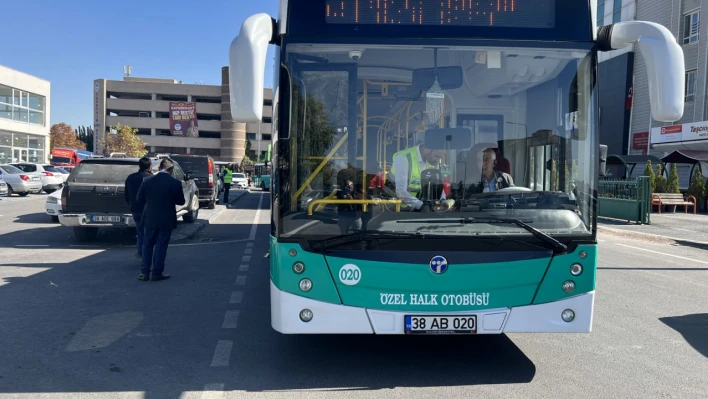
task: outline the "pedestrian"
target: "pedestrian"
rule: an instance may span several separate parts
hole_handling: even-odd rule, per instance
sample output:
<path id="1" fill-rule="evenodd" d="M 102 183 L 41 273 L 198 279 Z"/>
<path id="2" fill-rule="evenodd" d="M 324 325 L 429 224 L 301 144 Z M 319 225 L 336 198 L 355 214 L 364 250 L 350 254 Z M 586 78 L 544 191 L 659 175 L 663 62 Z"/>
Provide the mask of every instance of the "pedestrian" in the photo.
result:
<path id="1" fill-rule="evenodd" d="M 175 207 L 186 203 L 181 183 L 173 177 L 174 165 L 172 161 L 166 158 L 160 162 L 159 171 L 156 175 L 145 178 L 137 196 L 138 202 L 144 204 L 144 211 L 142 219 L 144 230 L 141 273 L 138 277 L 139 280 L 148 281 L 152 270 L 152 281 L 157 281 L 168 279 L 169 275 L 164 273 L 166 254 L 172 232 L 177 226 L 177 219 Z"/>
<path id="2" fill-rule="evenodd" d="M 223 202 L 227 207 L 229 203 L 229 193 L 231 182 L 232 182 L 233 164 L 229 164 L 225 167 L 223 180 L 224 184 L 224 198 Z"/>
<path id="3" fill-rule="evenodd" d="M 125 200 L 129 205 L 136 226 L 137 240 L 137 248 L 136 257 L 139 263 L 142 261 L 142 252 L 144 233 L 142 224 L 143 206 L 137 202 L 137 195 L 143 181 L 147 177 L 152 176 L 151 169 L 151 159 L 144 157 L 138 161 L 138 171 L 129 175 L 125 180 L 124 191 Z"/>

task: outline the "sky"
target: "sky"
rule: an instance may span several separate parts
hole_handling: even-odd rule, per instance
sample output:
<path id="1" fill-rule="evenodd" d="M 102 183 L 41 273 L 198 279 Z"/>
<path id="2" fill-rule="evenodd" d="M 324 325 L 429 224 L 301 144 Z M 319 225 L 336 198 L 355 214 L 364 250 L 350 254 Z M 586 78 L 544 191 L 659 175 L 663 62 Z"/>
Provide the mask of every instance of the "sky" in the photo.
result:
<path id="1" fill-rule="evenodd" d="M 123 65 L 132 65 L 131 76 L 174 79 L 185 83 L 221 84 L 221 68 L 228 65 L 228 51 L 230 43 L 237 35 L 244 20 L 255 13 L 264 13 L 277 17 L 278 0 L 77 0 L 26 0 L 22 1 L 2 1 L 3 44 L 0 54 L 0 64 L 49 81 L 51 85 L 51 124 L 63 122 L 76 127 L 80 125 L 91 126 L 93 117 L 92 86 L 95 79 L 123 80 Z M 271 88 L 274 48 L 270 46 L 265 73 L 265 86 Z"/>

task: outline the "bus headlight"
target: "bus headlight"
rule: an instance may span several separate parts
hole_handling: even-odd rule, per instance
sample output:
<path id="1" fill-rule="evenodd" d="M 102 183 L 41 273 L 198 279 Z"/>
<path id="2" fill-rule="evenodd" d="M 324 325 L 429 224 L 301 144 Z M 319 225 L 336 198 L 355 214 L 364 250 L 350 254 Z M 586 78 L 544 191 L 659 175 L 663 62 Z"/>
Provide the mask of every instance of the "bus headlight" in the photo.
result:
<path id="1" fill-rule="evenodd" d="M 564 322 L 570 322 L 574 320 L 575 316 L 575 315 L 574 311 L 570 309 L 567 309 L 562 312 L 561 316 Z"/>
<path id="2" fill-rule="evenodd" d="M 563 291 L 567 293 L 571 293 L 574 291 L 575 287 L 575 283 L 573 281 L 567 280 L 569 281 L 565 281 L 562 286 Z"/>
<path id="3" fill-rule="evenodd" d="M 312 320 L 313 316 L 313 312 L 311 310 L 307 309 L 303 309 L 300 313 L 299 315 L 300 319 L 304 322 L 308 322 Z"/>
<path id="4" fill-rule="evenodd" d="M 313 285 L 311 280 L 306 278 L 303 278 L 299 283 L 299 287 L 302 291 L 307 292 L 311 290 L 312 286 Z"/>
<path id="5" fill-rule="evenodd" d="M 295 262 L 292 267 L 293 271 L 297 274 L 301 274 L 304 272 L 305 268 L 305 267 L 304 263 L 300 262 Z"/>
<path id="6" fill-rule="evenodd" d="M 571 266 L 570 271 L 573 276 L 578 276 L 582 273 L 583 269 L 582 265 L 578 263 L 576 263 Z"/>

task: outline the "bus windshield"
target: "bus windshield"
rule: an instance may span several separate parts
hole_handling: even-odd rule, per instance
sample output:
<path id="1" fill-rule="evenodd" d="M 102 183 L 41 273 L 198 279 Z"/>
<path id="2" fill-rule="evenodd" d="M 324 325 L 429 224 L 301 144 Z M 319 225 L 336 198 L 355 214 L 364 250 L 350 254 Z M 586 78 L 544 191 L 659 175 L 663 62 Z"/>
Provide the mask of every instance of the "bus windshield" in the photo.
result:
<path id="1" fill-rule="evenodd" d="M 288 107 L 280 103 L 280 109 L 290 109 L 288 131 L 280 132 L 277 147 L 279 236 L 320 238 L 350 233 L 357 230 L 455 235 L 529 234 L 516 226 L 491 223 L 460 223 L 460 219 L 514 218 L 552 235 L 590 236 L 593 230 L 592 194 L 595 190 L 597 139 L 595 121 L 596 91 L 591 48 L 582 44 L 539 47 L 507 47 L 320 44 L 286 43 L 283 55 L 293 85 L 280 102 L 292 100 Z"/>

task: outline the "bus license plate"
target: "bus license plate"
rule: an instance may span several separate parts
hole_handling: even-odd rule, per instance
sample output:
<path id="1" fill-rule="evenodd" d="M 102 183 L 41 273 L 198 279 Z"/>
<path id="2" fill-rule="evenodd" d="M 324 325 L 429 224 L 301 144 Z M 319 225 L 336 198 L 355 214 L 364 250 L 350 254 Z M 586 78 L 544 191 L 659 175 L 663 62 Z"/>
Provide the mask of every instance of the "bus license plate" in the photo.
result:
<path id="1" fill-rule="evenodd" d="M 121 217 L 119 216 L 91 216 L 91 221 L 94 222 L 119 222 L 121 221 Z"/>
<path id="2" fill-rule="evenodd" d="M 405 334 L 476 334 L 477 330 L 476 315 L 454 316 L 419 316 L 407 315 L 404 317 L 405 323 Z"/>

